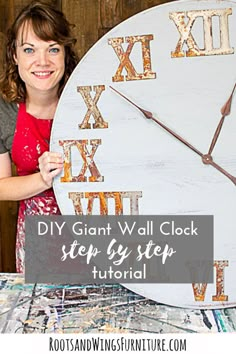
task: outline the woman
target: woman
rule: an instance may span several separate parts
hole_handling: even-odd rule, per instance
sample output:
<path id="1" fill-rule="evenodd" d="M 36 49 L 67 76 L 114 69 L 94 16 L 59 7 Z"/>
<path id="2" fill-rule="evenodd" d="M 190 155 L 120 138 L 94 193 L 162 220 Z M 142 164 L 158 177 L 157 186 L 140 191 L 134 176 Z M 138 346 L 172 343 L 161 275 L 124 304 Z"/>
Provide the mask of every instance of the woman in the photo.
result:
<path id="1" fill-rule="evenodd" d="M 24 272 L 25 215 L 41 214 L 39 215 L 60 214 L 52 188 L 53 178 L 61 172 L 63 164 L 62 156 L 57 153 L 49 152 L 49 141 L 52 122 L 61 92 L 78 61 L 74 48 L 76 40 L 71 36 L 70 25 L 62 13 L 56 10 L 51 5 L 38 2 L 33 2 L 22 10 L 9 30 L 7 35 L 6 54 L 4 72 L 0 82 L 0 191 L 0 200 L 20 200 L 17 228 L 16 245 L 16 266 L 17 272 Z M 16 166 L 18 176 L 12 176 L 11 160 Z"/>

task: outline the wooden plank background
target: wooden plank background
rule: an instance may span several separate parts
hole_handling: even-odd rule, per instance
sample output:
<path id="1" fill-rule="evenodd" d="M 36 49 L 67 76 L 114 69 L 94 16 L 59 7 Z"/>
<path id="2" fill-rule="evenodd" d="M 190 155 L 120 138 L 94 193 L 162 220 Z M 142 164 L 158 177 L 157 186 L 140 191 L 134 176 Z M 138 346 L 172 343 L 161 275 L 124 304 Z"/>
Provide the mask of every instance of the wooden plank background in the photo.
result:
<path id="1" fill-rule="evenodd" d="M 159 4 L 169 2 L 169 0 L 52 0 L 47 2 L 52 3 L 58 9 L 62 10 L 65 14 L 69 21 L 75 25 L 74 32 L 77 42 L 77 49 L 80 59 L 84 55 L 91 46 L 103 35 L 116 25 L 131 16 L 139 12 Z M 18 204 L 15 202 L 0 201 L 0 272 L 15 272 L 15 240 L 17 213 Z M 2 62 L 4 42 L 7 28 L 12 22 L 17 14 L 23 7 L 32 1 L 27 0 L 0 0 L 0 73 L 2 69 Z"/>

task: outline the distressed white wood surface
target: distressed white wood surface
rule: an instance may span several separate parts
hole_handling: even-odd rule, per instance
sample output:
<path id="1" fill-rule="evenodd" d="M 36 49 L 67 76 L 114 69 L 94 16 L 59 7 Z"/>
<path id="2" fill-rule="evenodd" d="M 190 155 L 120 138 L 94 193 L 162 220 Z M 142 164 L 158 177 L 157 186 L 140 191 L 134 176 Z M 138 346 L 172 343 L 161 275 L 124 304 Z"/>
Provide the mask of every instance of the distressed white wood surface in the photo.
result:
<path id="1" fill-rule="evenodd" d="M 144 296 L 166 304 L 187 307 L 217 308 L 234 306 L 236 302 L 236 235 L 235 206 L 236 186 L 222 174 L 212 167 L 202 164 L 201 158 L 152 122 L 145 119 L 140 112 L 110 89 L 110 85 L 120 91 L 143 108 L 153 112 L 159 118 L 203 153 L 207 153 L 215 130 L 221 116 L 220 110 L 230 94 L 236 79 L 235 59 L 236 37 L 236 3 L 231 1 L 177 1 L 149 9 L 123 22 L 99 40 L 80 62 L 71 77 L 61 97 L 54 121 L 51 139 L 51 150 L 63 152 L 58 140 L 102 139 L 94 155 L 94 161 L 99 171 L 104 178 L 104 182 L 78 182 L 62 183 L 59 177 L 55 179 L 54 188 L 62 214 L 75 214 L 73 203 L 67 194 L 73 192 L 99 192 L 140 191 L 143 197 L 138 198 L 140 215 L 176 214 L 214 215 L 214 259 L 218 261 L 226 260 L 230 263 L 224 270 L 224 285 L 223 294 L 228 296 L 227 301 L 213 301 L 213 297 L 216 293 L 216 282 L 207 286 L 204 301 L 195 301 L 192 286 L 183 284 L 129 284 L 129 288 Z M 169 17 L 170 12 L 203 10 L 232 8 L 232 15 L 228 15 L 230 46 L 234 54 L 176 58 L 171 58 L 171 52 L 175 50 L 180 35 L 174 23 Z M 111 82 L 119 65 L 119 60 L 112 46 L 107 44 L 110 38 L 153 34 L 153 39 L 150 44 L 152 71 L 156 73 L 156 79 Z M 236 153 L 235 149 L 236 127 L 236 99 L 233 103 L 230 116 L 226 118 L 221 134 L 213 153 L 214 160 L 232 174 L 236 175 Z M 94 86 L 106 85 L 97 103 L 97 107 L 108 124 L 108 129 L 78 129 L 87 111 L 87 107 L 83 98 L 77 91 L 78 86 Z M 130 58 L 137 72 L 143 72 L 143 67 L 140 43 L 135 43 Z M 194 24 L 191 33 L 199 47 L 204 48 L 203 33 L 203 21 L 199 18 Z M 76 146 L 72 151 L 72 175 L 78 175 L 83 165 L 83 161 Z M 214 16 L 213 21 L 214 47 L 220 47 L 219 30 L 219 17 Z M 124 200 L 124 214 L 130 215 L 129 198 Z M 114 199 L 108 201 L 109 214 L 114 214 Z M 95 200 L 93 214 L 100 214 L 98 198 Z M 81 204 L 85 215 L 88 200 L 84 198 Z M 91 174 L 88 169 L 85 175 L 89 178 Z M 123 43 L 123 50 L 127 49 L 127 43 Z M 124 68 L 122 74 L 127 75 Z M 91 116 L 89 123 L 93 123 Z"/>

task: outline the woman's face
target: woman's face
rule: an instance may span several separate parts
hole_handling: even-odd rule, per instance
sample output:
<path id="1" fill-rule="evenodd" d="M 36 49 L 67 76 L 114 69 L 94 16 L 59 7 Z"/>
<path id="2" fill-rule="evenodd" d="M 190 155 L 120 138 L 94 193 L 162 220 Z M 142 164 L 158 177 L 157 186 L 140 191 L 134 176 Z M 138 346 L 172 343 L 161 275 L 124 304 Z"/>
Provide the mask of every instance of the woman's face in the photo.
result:
<path id="1" fill-rule="evenodd" d="M 16 51 L 15 60 L 18 67 L 19 74 L 26 86 L 27 95 L 44 93 L 53 93 L 57 94 L 59 83 L 64 74 L 65 68 L 65 53 L 64 46 L 60 45 L 54 41 L 44 41 L 36 36 L 32 28 L 31 24 L 25 24 L 23 31 L 19 31 L 16 43 Z"/>

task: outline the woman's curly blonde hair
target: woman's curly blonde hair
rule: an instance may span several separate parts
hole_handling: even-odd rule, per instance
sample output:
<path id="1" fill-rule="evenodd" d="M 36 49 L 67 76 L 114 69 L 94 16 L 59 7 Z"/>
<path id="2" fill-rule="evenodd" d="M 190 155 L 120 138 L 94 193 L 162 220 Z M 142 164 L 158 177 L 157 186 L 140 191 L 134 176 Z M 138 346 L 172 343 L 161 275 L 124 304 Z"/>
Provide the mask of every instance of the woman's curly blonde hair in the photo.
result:
<path id="1" fill-rule="evenodd" d="M 18 68 L 15 61 L 16 51 L 16 40 L 21 34 L 21 41 L 24 42 L 22 37 L 27 24 L 31 25 L 36 36 L 42 40 L 47 41 L 52 40 L 65 47 L 65 71 L 59 86 L 58 95 L 59 97 L 69 77 L 79 60 L 74 47 L 76 42 L 71 33 L 71 26 L 62 12 L 58 11 L 49 4 L 36 1 L 35 0 L 21 11 L 7 32 L 7 39 L 5 51 L 3 73 L 0 80 L 0 92 L 4 100 L 17 103 L 26 101 L 26 89 L 25 84 L 21 79 L 18 72 Z"/>

